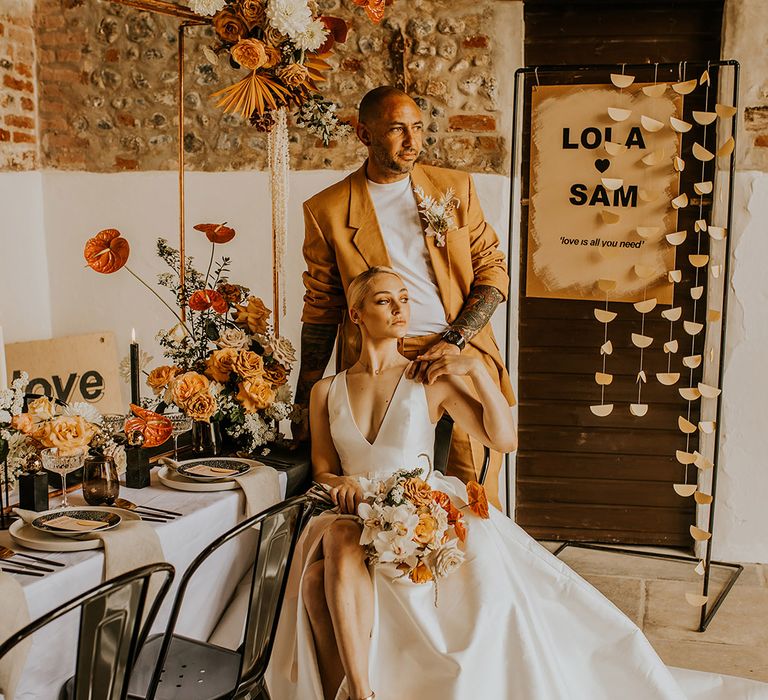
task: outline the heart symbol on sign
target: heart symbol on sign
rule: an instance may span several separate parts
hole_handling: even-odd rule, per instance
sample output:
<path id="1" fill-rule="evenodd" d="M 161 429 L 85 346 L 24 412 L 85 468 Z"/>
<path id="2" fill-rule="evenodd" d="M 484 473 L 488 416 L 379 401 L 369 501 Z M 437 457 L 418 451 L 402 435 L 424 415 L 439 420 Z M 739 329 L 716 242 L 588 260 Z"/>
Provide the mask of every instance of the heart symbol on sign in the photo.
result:
<path id="1" fill-rule="evenodd" d="M 595 167 L 599 172 L 603 173 L 609 168 L 610 164 L 610 160 L 606 159 L 596 159 L 594 163 Z"/>

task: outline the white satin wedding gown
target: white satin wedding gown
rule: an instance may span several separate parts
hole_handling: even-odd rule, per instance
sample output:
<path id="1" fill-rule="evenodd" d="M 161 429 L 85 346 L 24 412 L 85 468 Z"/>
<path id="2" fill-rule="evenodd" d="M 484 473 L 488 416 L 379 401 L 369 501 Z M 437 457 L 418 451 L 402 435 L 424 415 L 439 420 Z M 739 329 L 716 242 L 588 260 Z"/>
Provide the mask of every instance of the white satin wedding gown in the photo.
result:
<path id="1" fill-rule="evenodd" d="M 605 597 L 493 507 L 488 521 L 467 512 L 466 562 L 456 571 L 439 582 L 439 602 L 435 607 L 433 583 L 415 584 L 403 579 L 395 580 L 373 568 L 375 611 L 370 658 L 371 685 L 379 700 L 613 700 L 768 698 L 768 685 L 742 679 L 667 668 L 639 629 Z M 434 434 L 423 385 L 401 378 L 373 445 L 368 442 L 354 422 L 347 391 L 345 372 L 336 376 L 327 396 L 331 434 L 346 476 L 387 475 L 401 469 L 427 465 L 422 454 L 433 455 Z M 274 700 L 323 700 L 309 619 L 301 598 L 301 578 L 307 565 L 318 558 L 320 541 L 328 525 L 339 516 L 327 513 L 312 519 L 298 545 L 288 585 L 267 682 Z M 457 505 L 466 505 L 466 490 L 459 480 L 433 472 L 427 478 L 432 487 L 449 493 Z M 337 700 L 348 700 L 343 684 Z"/>

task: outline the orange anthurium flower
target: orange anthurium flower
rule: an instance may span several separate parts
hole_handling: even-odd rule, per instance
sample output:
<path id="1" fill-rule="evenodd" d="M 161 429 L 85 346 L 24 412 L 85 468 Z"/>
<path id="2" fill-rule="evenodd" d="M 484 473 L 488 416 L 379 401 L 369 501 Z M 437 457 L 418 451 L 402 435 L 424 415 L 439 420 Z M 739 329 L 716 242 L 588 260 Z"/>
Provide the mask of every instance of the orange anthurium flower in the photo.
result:
<path id="1" fill-rule="evenodd" d="M 101 231 L 95 236 L 87 241 L 84 250 L 84 256 L 88 266 L 99 273 L 110 274 L 117 271 L 127 263 L 130 251 L 129 241 L 122 237 L 119 231 L 115 229 L 106 229 Z"/>
<path id="2" fill-rule="evenodd" d="M 489 519 L 489 509 L 487 497 L 483 486 L 474 481 L 470 481 L 467 485 L 468 504 L 471 511 L 483 519 Z"/>
<path id="3" fill-rule="evenodd" d="M 171 421 L 166 417 L 162 415 L 146 409 L 134 404 L 130 404 L 130 408 L 135 417 L 126 419 L 124 426 L 125 431 L 127 435 L 136 431 L 141 432 L 144 437 L 143 447 L 149 448 L 161 445 L 168 440 L 171 436 L 173 428 Z"/>
<path id="4" fill-rule="evenodd" d="M 391 5 L 393 0 L 353 0 L 354 4 L 360 6 L 364 7 L 366 13 L 371 21 L 378 24 L 383 18 L 386 5 Z"/>
<path id="5" fill-rule="evenodd" d="M 348 25 L 343 19 L 333 16 L 320 16 L 320 20 L 328 31 L 327 37 L 324 42 L 315 52 L 321 54 L 331 51 L 335 43 L 345 43 L 348 33 Z"/>
<path id="6" fill-rule="evenodd" d="M 229 242 L 235 237 L 236 234 L 235 229 L 228 227 L 224 223 L 220 224 L 199 224 L 194 226 L 193 228 L 206 234 L 209 241 L 221 244 Z"/>
<path id="7" fill-rule="evenodd" d="M 457 536 L 461 542 L 465 542 L 467 533 L 465 525 L 462 518 L 458 518 L 453 524 L 453 526 Z"/>
<path id="8" fill-rule="evenodd" d="M 220 293 L 214 290 L 198 290 L 191 295 L 188 301 L 189 308 L 195 311 L 203 311 L 211 308 L 218 313 L 226 313 L 228 309 L 228 303 Z"/>

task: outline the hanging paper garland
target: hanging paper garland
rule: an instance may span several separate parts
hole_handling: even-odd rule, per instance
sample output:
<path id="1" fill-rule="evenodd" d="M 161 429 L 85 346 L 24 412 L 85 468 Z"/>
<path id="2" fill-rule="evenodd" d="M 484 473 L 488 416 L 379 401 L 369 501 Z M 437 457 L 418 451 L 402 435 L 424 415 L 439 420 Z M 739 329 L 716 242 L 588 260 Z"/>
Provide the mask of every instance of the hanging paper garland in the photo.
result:
<path id="1" fill-rule="evenodd" d="M 606 372 L 607 366 L 607 357 L 612 354 L 613 350 L 612 342 L 608 339 L 608 324 L 616 318 L 617 313 L 609 310 L 609 293 L 615 288 L 616 284 L 615 280 L 600 279 L 597 284 L 598 288 L 605 293 L 605 308 L 594 308 L 594 315 L 597 320 L 604 325 L 604 332 L 603 343 L 600 348 L 600 354 L 602 358 L 602 370 L 595 373 L 595 380 L 601 389 L 600 404 L 590 406 L 591 413 L 599 417 L 607 417 L 613 410 L 613 403 L 605 404 L 605 387 L 612 383 L 613 375 Z"/>

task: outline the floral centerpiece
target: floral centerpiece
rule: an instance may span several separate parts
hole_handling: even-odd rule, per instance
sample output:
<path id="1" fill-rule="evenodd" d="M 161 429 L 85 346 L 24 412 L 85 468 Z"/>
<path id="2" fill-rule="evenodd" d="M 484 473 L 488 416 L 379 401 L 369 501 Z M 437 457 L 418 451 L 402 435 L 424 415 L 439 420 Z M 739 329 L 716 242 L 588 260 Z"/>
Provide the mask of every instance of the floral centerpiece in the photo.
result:
<path id="1" fill-rule="evenodd" d="M 184 284 L 182 288 L 179 272 L 181 263 L 179 253 L 162 238 L 157 240 L 157 253 L 172 271 L 159 274 L 158 284 L 169 291 L 175 303 L 176 309 L 127 267 L 130 245 L 115 228 L 102 231 L 86 243 L 85 256 L 88 266 L 99 272 L 112 273 L 124 267 L 153 293 L 173 314 L 177 322 L 169 329 L 160 331 L 156 337 L 169 363 L 156 367 L 149 372 L 147 382 L 155 397 L 154 408 L 174 406 L 197 422 L 218 421 L 226 434 L 243 450 L 250 451 L 280 438 L 279 422 L 291 416 L 294 410 L 287 378 L 297 357 L 290 341 L 275 334 L 269 322 L 271 311 L 244 286 L 229 281 L 230 257 L 216 258 L 216 247 L 232 240 L 237 233 L 225 224 L 200 224 L 194 227 L 211 241 L 211 255 L 205 275 L 196 269 L 191 258 L 184 260 Z"/>
<path id="2" fill-rule="evenodd" d="M 103 428 L 103 418 L 97 408 L 86 402 L 75 402 L 71 404 L 59 404 L 44 396 L 28 401 L 25 412 L 25 391 L 29 378 L 25 372 L 14 380 L 10 389 L 0 391 L 0 453 L 4 453 L 8 463 L 9 488 L 13 488 L 17 477 L 24 469 L 29 459 L 45 448 L 58 448 L 60 454 L 66 455 L 75 454 L 82 451 L 102 454 L 110 457 L 114 460 L 119 474 L 124 472 L 126 467 L 125 450 Z"/>

